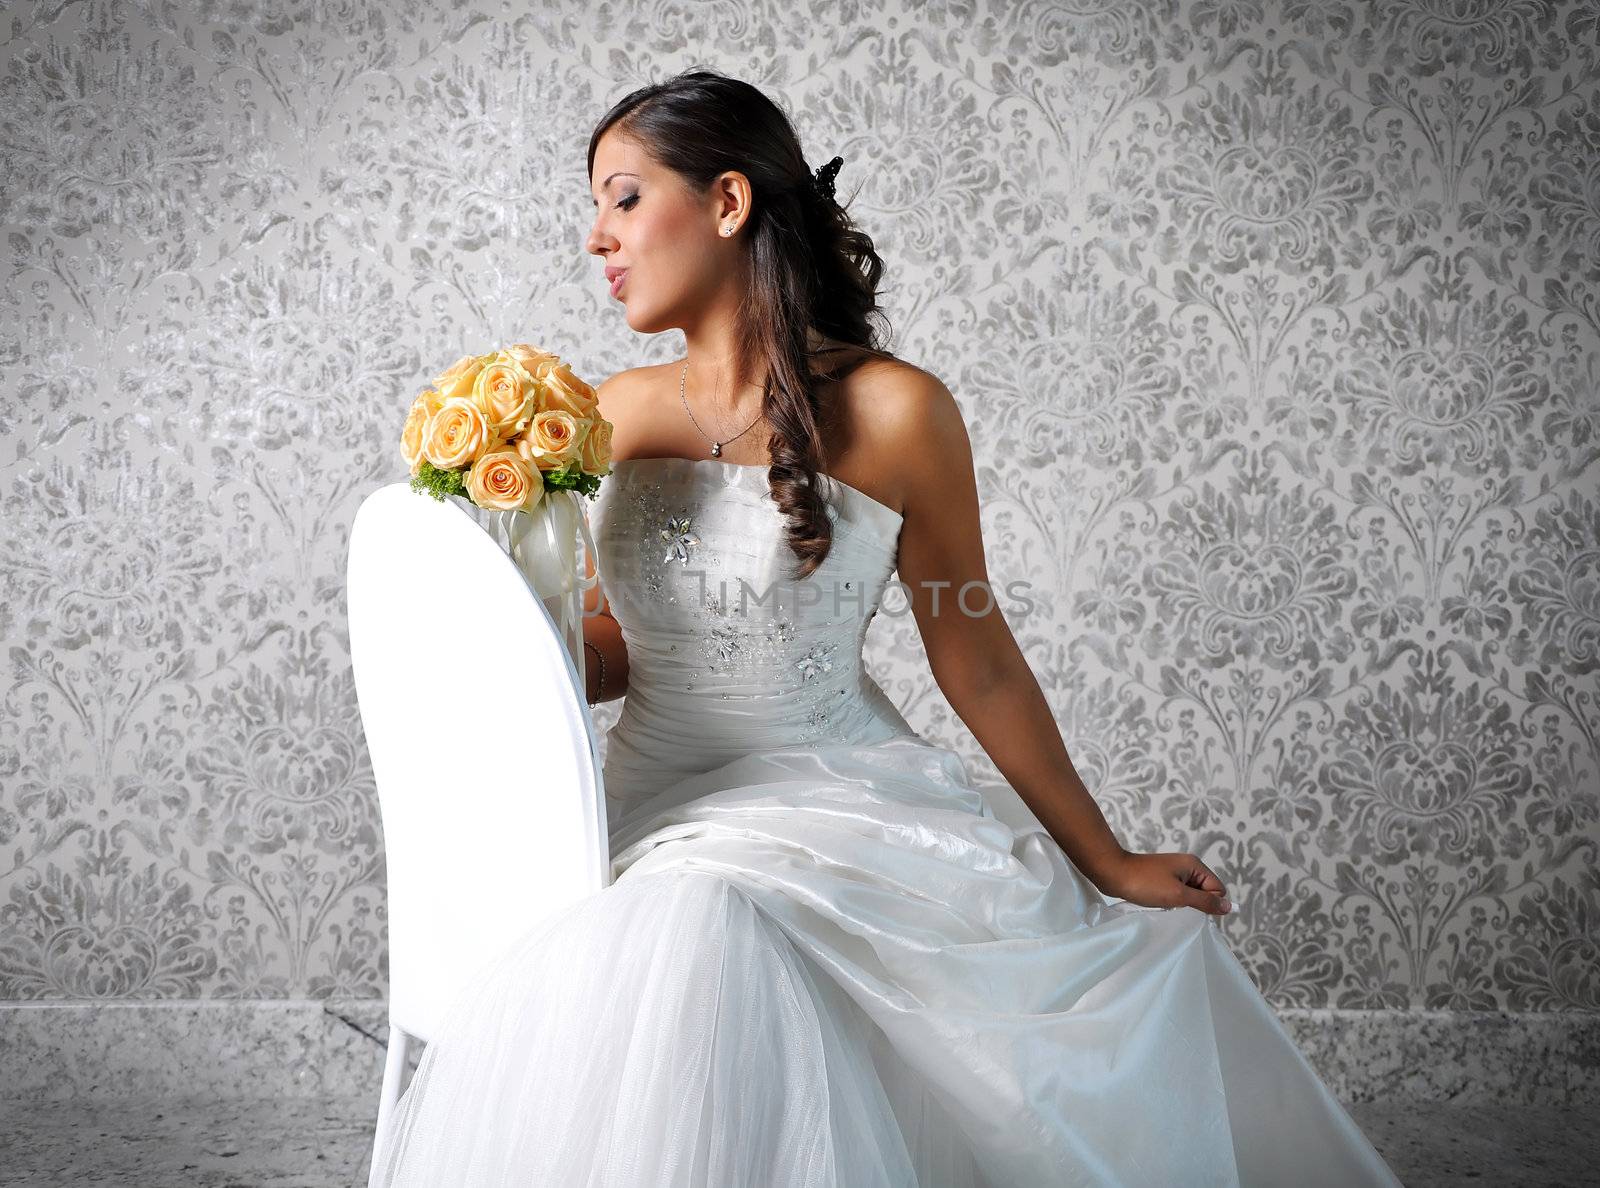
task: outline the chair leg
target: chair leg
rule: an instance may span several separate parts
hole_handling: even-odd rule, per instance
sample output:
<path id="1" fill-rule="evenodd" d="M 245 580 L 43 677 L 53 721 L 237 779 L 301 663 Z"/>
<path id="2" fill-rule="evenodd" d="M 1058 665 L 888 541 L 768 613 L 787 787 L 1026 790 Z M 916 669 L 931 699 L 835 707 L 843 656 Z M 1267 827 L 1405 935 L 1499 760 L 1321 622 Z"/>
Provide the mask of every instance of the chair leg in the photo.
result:
<path id="1" fill-rule="evenodd" d="M 390 1117 L 400 1095 L 400 1081 L 406 1064 L 410 1036 L 391 1022 L 386 1052 L 386 1060 L 370 1166 L 376 1170 L 382 1155 L 382 1143 L 387 1134 Z"/>

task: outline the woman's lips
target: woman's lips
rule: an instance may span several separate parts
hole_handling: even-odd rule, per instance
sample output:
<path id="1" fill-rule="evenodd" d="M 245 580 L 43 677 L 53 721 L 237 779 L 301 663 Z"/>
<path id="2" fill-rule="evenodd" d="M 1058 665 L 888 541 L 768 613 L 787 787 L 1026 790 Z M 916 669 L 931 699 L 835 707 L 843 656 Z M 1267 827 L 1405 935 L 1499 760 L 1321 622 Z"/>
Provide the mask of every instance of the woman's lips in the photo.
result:
<path id="1" fill-rule="evenodd" d="M 628 274 L 626 269 L 615 277 L 610 286 L 610 293 L 613 298 L 618 296 L 621 287 L 625 281 Z"/>

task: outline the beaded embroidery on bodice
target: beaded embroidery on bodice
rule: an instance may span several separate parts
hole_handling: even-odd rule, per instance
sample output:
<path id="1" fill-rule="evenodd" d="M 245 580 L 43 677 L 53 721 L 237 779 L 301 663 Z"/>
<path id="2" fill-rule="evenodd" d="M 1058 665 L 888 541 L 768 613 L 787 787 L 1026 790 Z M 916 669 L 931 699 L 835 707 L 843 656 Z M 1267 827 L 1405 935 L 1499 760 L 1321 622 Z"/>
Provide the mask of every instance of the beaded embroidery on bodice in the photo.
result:
<path id="1" fill-rule="evenodd" d="M 790 577 L 795 558 L 782 537 L 783 516 L 769 492 L 766 466 L 670 456 L 617 461 L 592 504 L 591 519 L 601 585 L 628 649 L 629 679 L 621 716 L 608 737 L 605 776 L 608 798 L 627 802 L 671 781 L 758 750 L 820 743 L 873 741 L 913 732 L 863 666 L 861 646 L 895 565 L 902 515 L 839 479 L 822 476 L 835 535 L 824 563 L 804 582 Z"/>

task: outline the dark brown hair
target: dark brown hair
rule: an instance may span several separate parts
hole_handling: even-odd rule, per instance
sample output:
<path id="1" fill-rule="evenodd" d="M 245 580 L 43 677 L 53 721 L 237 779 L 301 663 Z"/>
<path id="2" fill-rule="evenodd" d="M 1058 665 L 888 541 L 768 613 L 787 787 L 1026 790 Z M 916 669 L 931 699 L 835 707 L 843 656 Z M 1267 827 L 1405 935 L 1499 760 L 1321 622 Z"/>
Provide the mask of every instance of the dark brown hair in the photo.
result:
<path id="1" fill-rule="evenodd" d="M 591 180 L 598 141 L 611 128 L 637 142 L 656 162 L 680 175 L 693 190 L 706 191 L 721 172 L 743 172 L 752 186 L 752 211 L 743 231 L 752 283 L 748 299 L 741 305 L 735 335 L 742 368 L 758 361 L 766 365 L 762 411 L 771 427 L 769 489 L 786 522 L 785 539 L 798 559 L 796 581 L 810 576 L 831 550 L 832 532 L 818 476 L 826 460 L 822 435 L 835 410 L 820 407 L 819 389 L 873 356 L 890 358 L 876 324 L 884 320 L 876 298 L 884 267 L 869 236 L 855 225 L 843 205 L 817 191 L 791 121 L 773 101 L 751 84 L 698 68 L 629 92 L 606 113 L 591 136 L 587 155 Z M 841 361 L 812 375 L 807 335 L 811 329 L 855 349 L 840 351 Z"/>

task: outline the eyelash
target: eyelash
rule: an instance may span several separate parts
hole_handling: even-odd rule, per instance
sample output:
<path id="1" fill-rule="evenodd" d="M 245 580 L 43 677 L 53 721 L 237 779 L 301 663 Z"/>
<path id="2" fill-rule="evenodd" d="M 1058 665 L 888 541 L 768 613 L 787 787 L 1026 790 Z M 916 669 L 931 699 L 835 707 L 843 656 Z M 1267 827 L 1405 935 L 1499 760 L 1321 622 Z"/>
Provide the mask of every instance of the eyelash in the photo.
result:
<path id="1" fill-rule="evenodd" d="M 620 200 L 616 204 L 617 207 L 624 210 L 631 210 L 633 205 L 638 204 L 639 196 L 635 194 L 626 197 Z"/>

